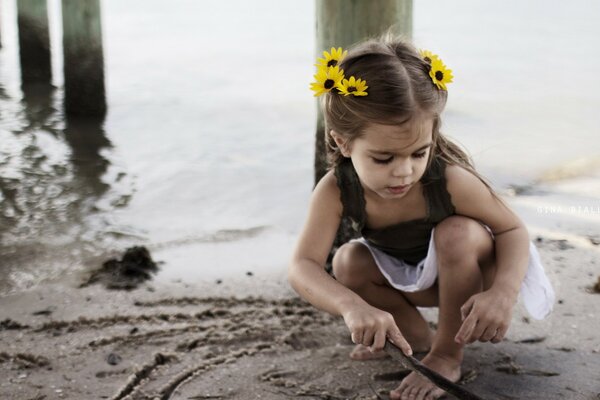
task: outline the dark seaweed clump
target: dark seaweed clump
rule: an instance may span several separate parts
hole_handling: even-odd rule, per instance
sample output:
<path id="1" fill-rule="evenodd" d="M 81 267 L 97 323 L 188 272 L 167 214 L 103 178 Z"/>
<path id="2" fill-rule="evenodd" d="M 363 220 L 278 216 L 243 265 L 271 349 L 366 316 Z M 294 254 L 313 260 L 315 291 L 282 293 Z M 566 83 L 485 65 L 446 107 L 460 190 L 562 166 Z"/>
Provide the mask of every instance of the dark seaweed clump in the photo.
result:
<path id="1" fill-rule="evenodd" d="M 127 248 L 121 260 L 112 258 L 104 262 L 101 268 L 93 272 L 87 281 L 82 284 L 81 288 L 92 284 L 99 283 L 103 284 L 107 289 L 120 290 L 131 290 L 136 288 L 142 283 L 148 280 L 152 279 L 152 275 L 158 271 L 158 265 L 152 259 L 149 250 L 142 246 L 137 246 Z"/>

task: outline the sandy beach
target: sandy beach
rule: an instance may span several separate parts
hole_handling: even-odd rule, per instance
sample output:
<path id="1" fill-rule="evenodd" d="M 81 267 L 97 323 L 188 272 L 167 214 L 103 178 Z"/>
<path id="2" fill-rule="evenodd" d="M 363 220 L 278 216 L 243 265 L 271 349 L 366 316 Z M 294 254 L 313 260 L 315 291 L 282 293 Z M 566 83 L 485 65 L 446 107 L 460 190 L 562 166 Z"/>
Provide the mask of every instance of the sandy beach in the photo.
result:
<path id="1" fill-rule="evenodd" d="M 109 290 L 98 284 L 80 288 L 83 277 L 79 275 L 0 298 L 0 399 L 275 399 L 296 398 L 319 399 L 383 399 L 408 372 L 390 359 L 360 362 L 349 360 L 348 355 L 353 346 L 341 319 L 321 312 L 299 299 L 287 284 L 283 270 L 277 275 L 266 277 L 246 275 L 217 282 L 192 285 L 181 282 L 157 285 L 150 281 L 131 291 Z M 588 246 L 575 246 L 568 240 L 534 237 L 557 294 L 554 313 L 543 322 L 529 319 L 519 303 L 507 339 L 498 345 L 478 343 L 468 346 L 463 374 L 463 384 L 485 399 L 600 399 L 600 295 L 593 290 L 598 277 L 598 244 L 591 241 Z M 435 309 L 424 310 L 432 325 L 436 318 Z"/>

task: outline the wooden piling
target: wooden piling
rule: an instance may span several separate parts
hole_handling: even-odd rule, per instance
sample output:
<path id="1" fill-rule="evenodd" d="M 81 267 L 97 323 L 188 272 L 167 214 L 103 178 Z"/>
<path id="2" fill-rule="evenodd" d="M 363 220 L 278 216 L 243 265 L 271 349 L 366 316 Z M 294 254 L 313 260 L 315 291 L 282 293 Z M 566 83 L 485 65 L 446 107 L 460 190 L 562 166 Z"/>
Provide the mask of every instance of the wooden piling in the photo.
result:
<path id="1" fill-rule="evenodd" d="M 48 16 L 46 0 L 17 0 L 18 26 L 18 33 L 20 52 L 21 74 L 23 85 L 36 84 L 50 84 L 51 80 L 51 64 L 49 34 Z"/>
<path id="2" fill-rule="evenodd" d="M 66 115 L 93 116 L 104 116 L 106 112 L 106 105 L 104 75 L 100 4 L 100 0 L 62 0 L 63 42 L 64 60 L 65 104 Z"/>

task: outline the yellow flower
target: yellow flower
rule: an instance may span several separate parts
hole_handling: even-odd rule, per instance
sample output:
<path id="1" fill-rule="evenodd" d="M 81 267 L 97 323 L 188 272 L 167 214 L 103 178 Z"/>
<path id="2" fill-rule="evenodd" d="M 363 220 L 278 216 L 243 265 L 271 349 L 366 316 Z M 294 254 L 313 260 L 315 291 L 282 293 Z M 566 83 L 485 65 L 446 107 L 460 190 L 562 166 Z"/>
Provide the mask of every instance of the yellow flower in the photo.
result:
<path id="1" fill-rule="evenodd" d="M 453 79 L 452 71 L 445 66 L 442 61 L 438 59 L 432 59 L 431 70 L 430 68 L 429 74 L 432 79 L 433 83 L 439 88 L 437 89 L 447 90 L 446 85 L 448 83 L 452 83 Z"/>
<path id="2" fill-rule="evenodd" d="M 317 72 L 314 76 L 316 82 L 311 83 L 311 89 L 315 92 L 314 96 L 317 97 L 323 94 L 331 91 L 332 89 L 340 86 L 342 81 L 344 78 L 344 72 L 337 66 L 332 66 L 328 67 L 320 67 Z"/>
<path id="3" fill-rule="evenodd" d="M 439 60 L 439 57 L 431 52 L 427 50 L 421 49 L 419 52 L 421 56 L 427 63 L 431 65 L 433 60 Z"/>
<path id="4" fill-rule="evenodd" d="M 352 75 L 348 81 L 348 79 L 344 79 L 341 84 L 338 88 L 341 94 L 347 96 L 351 94 L 355 96 L 367 96 L 367 92 L 365 91 L 368 87 L 365 81 L 361 79 L 357 79 Z"/>
<path id="5" fill-rule="evenodd" d="M 348 51 L 343 51 L 341 47 L 336 49 L 332 47 L 329 54 L 327 51 L 323 51 L 324 58 L 318 58 L 319 64 L 315 64 L 315 66 L 320 67 L 326 67 L 337 66 L 346 55 Z"/>

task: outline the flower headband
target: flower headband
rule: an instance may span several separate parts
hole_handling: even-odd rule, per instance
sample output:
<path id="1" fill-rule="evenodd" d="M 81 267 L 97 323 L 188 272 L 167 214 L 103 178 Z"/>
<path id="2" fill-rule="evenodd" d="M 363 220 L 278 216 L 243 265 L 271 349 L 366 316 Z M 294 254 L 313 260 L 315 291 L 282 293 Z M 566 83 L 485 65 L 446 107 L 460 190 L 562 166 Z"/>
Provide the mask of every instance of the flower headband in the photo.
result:
<path id="1" fill-rule="evenodd" d="M 365 81 L 352 76 L 348 79 L 345 79 L 343 70 L 339 68 L 339 63 L 346 55 L 348 51 L 343 51 L 341 47 L 337 49 L 332 47 L 330 53 L 323 51 L 324 58 L 318 58 L 319 64 L 314 64 L 318 68 L 317 72 L 314 76 L 316 82 L 311 83 L 311 89 L 315 92 L 314 96 L 317 97 L 333 90 L 345 96 L 351 95 L 358 96 L 366 96 L 368 92 L 364 91 L 368 88 Z"/>
<path id="2" fill-rule="evenodd" d="M 427 50 L 418 50 L 423 59 L 428 63 L 430 67 L 429 71 L 429 75 L 437 88 L 443 90 L 447 90 L 446 85 L 447 83 L 451 83 L 453 80 L 452 70 L 448 69 L 438 56 L 434 54 Z"/>
<path id="3" fill-rule="evenodd" d="M 317 72 L 314 76 L 315 80 L 310 87 L 314 92 L 315 98 L 323 94 L 334 91 L 345 96 L 351 95 L 356 96 L 368 96 L 366 90 L 368 87 L 365 80 L 352 76 L 348 79 L 345 79 L 344 72 L 338 65 L 346 55 L 348 51 L 343 51 L 341 47 L 336 49 L 332 47 L 330 52 L 323 51 L 324 58 L 318 58 Z M 447 90 L 446 84 L 451 83 L 453 78 L 452 71 L 445 66 L 438 56 L 426 50 L 420 50 L 420 54 L 429 65 L 429 74 L 436 87 L 441 90 Z"/>

